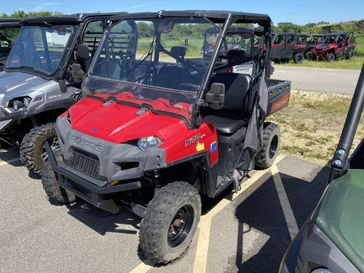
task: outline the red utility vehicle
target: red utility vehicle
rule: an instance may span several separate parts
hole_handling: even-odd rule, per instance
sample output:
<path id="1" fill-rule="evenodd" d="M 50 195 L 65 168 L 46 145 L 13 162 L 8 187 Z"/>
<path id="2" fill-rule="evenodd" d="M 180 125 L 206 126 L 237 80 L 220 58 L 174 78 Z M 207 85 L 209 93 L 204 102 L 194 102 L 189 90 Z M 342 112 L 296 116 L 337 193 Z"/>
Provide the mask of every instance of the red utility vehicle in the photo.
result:
<path id="1" fill-rule="evenodd" d="M 288 33 L 282 32 L 284 33 L 274 33 L 272 36 L 272 42 L 271 59 L 276 62 L 288 62 L 292 60 L 296 63 L 301 63 L 303 62 L 307 46 L 306 41 L 307 35 L 303 34 Z"/>
<path id="2" fill-rule="evenodd" d="M 336 32 L 338 33 L 333 33 L 326 35 L 324 40 L 322 44 L 317 45 L 312 51 L 314 58 L 331 62 L 339 58 L 351 59 L 353 56 L 356 44 L 355 43 L 355 38 L 352 33 L 344 32 Z"/>
<path id="3" fill-rule="evenodd" d="M 290 82 L 270 80 L 268 76 L 271 20 L 267 15 L 234 12 L 212 11 L 161 11 L 157 13 L 142 13 L 114 16 L 107 31 L 84 81 L 83 91 L 89 94 L 57 119 L 57 128 L 60 150 L 54 151 L 46 144 L 50 165 L 43 171 L 42 183 L 51 202 L 66 204 L 75 201 L 76 196 L 99 208 L 115 213 L 119 211 L 121 204 L 127 204 L 134 213 L 142 217 L 140 228 L 140 246 L 145 256 L 155 263 L 167 263 L 179 257 L 189 246 L 196 232 L 201 213 L 201 194 L 213 198 L 230 186 L 238 190 L 243 177 L 254 167 L 267 168 L 275 161 L 279 144 L 279 130 L 277 125 L 265 121 L 265 117 L 283 108 L 288 104 L 290 93 Z M 250 36 L 239 37 L 239 45 L 227 51 L 224 46 L 229 27 L 255 23 L 263 28 L 263 35 L 259 35 L 265 46 L 257 50 Z M 218 33 L 210 44 L 214 46 L 211 54 L 204 54 L 203 49 L 205 29 L 215 27 Z M 114 46 L 120 42 L 127 46 L 122 49 Z"/>
<path id="4" fill-rule="evenodd" d="M 306 49 L 304 55 L 307 60 L 311 60 L 313 59 L 313 55 L 312 51 L 317 45 L 322 43 L 324 38 L 324 35 L 322 34 L 308 34 L 306 38 Z"/>

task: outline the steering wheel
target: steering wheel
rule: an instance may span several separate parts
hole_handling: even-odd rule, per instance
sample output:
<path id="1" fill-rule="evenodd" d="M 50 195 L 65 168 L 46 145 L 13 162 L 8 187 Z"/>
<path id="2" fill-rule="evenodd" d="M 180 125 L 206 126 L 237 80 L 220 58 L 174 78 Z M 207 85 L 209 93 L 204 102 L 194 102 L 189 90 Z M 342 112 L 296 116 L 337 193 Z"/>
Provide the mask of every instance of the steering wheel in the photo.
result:
<path id="1" fill-rule="evenodd" d="M 132 59 L 133 55 L 131 52 L 127 51 L 125 52 L 121 51 L 119 56 L 120 56 L 119 66 L 122 67 L 123 67 L 124 64 L 129 64 L 129 61 Z"/>
<path id="2" fill-rule="evenodd" d="M 120 79 L 124 78 L 128 78 L 134 74 L 132 73 L 131 72 L 131 67 L 133 67 L 134 60 L 133 62 L 133 55 L 131 52 L 127 51 L 125 52 L 121 51 L 119 56 L 120 58 L 118 64 L 120 68 Z"/>

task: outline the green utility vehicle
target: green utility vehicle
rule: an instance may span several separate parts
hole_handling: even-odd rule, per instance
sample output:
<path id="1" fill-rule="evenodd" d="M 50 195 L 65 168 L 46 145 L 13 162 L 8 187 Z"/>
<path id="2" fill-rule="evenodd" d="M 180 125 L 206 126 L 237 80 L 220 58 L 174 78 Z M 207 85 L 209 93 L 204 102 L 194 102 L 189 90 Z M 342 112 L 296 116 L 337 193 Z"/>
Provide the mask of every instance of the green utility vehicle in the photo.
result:
<path id="1" fill-rule="evenodd" d="M 310 218 L 301 229 L 286 253 L 281 264 L 280 273 L 351 273 L 364 272 L 364 238 L 363 234 L 364 224 L 364 138 L 348 160 L 348 157 L 363 109 L 364 101 L 364 64 L 360 76 L 338 147 L 333 158 L 329 184 L 318 206 Z"/>

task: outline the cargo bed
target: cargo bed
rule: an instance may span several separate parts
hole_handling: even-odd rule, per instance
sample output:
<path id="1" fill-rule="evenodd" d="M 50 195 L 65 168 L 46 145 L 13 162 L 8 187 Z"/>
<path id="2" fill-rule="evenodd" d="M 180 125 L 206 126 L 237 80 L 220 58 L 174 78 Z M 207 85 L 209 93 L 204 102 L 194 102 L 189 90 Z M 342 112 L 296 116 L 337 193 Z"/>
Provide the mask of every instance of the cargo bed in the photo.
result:
<path id="1" fill-rule="evenodd" d="M 290 97 L 291 87 L 291 82 L 282 80 L 268 79 L 267 82 L 268 90 L 269 94 L 268 99 L 268 108 L 267 115 L 270 115 L 280 110 L 286 106 L 288 105 Z"/>

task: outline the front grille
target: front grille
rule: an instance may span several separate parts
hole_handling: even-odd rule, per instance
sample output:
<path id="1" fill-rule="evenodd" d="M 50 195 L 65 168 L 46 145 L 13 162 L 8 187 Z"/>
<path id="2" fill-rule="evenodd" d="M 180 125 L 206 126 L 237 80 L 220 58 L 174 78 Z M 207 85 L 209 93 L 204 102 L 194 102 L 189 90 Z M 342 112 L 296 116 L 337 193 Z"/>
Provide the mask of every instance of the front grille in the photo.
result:
<path id="1" fill-rule="evenodd" d="M 99 173 L 99 162 L 97 158 L 89 154 L 82 152 L 77 151 L 73 151 L 73 155 L 70 161 L 70 165 L 75 169 L 84 173 L 92 177 L 98 178 L 97 177 Z"/>

